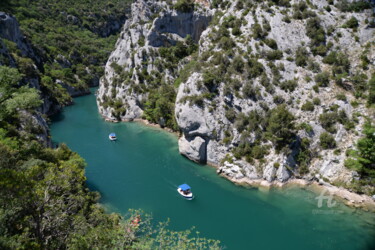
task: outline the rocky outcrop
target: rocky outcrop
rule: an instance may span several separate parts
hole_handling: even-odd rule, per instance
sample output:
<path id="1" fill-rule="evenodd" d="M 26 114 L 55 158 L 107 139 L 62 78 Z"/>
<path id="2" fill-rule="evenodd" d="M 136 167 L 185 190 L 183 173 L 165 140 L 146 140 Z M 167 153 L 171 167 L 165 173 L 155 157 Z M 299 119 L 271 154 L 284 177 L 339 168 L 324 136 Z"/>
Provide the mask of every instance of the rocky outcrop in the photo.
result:
<path id="1" fill-rule="evenodd" d="M 66 89 L 70 96 L 75 97 L 86 95 L 90 94 L 90 90 L 87 88 L 77 88 L 67 84 L 62 81 L 58 79 L 56 80 L 56 84 L 58 84 L 62 86 L 62 87 Z"/>
<path id="2" fill-rule="evenodd" d="M 153 29 L 149 33 L 147 37 L 150 46 L 157 47 L 165 46 L 171 44 L 175 44 L 178 37 L 183 38 L 190 35 L 195 42 L 198 43 L 202 32 L 206 29 L 208 25 L 211 18 L 209 15 L 205 15 L 190 13 L 163 12 L 162 12 L 155 20 L 153 24 Z M 177 39 L 170 38 L 171 33 L 173 35 L 177 35 Z"/>
<path id="3" fill-rule="evenodd" d="M 15 67 L 16 65 L 16 63 L 14 59 L 10 54 L 6 46 L 0 38 L 0 55 L 2 59 L 1 61 L 0 59 L 0 65 L 8 65 L 12 67 Z"/>
<path id="4" fill-rule="evenodd" d="M 9 14 L 2 12 L 0 12 L 0 37 L 4 39 L 6 39 L 15 43 L 20 50 L 23 56 L 31 58 L 35 62 L 39 65 L 42 61 L 42 59 L 40 58 L 32 47 L 31 43 L 27 40 L 20 30 L 19 25 L 16 19 L 16 18 Z"/>
<path id="5" fill-rule="evenodd" d="M 118 33 L 121 29 L 126 19 L 125 13 L 112 14 L 108 15 L 107 13 L 103 13 L 103 15 L 91 13 L 87 16 L 92 20 L 96 20 L 90 24 L 92 25 L 85 24 L 82 20 L 75 16 L 67 13 L 64 11 L 59 14 L 66 20 L 67 23 L 75 25 L 86 28 L 98 35 L 102 37 L 107 37 L 114 34 Z"/>
<path id="6" fill-rule="evenodd" d="M 189 35 L 197 42 L 204 29 L 208 26 L 211 15 L 209 10 L 203 8 L 187 13 L 178 12 L 170 7 L 166 2 L 152 1 L 137 1 L 132 4 L 131 16 L 125 23 L 119 39 L 116 44 L 116 48 L 111 54 L 105 68 L 105 73 L 100 82 L 97 99 L 100 113 L 108 120 L 130 120 L 141 117 L 143 113 L 142 104 L 147 100 L 147 94 L 142 91 L 137 91 L 141 88 L 147 88 L 148 83 L 141 79 L 143 74 L 154 75 L 154 72 L 159 72 L 162 76 L 163 81 L 171 82 L 174 78 L 173 72 L 162 68 L 158 64 L 158 49 L 163 46 L 175 45 L 177 41 L 182 41 L 185 37 Z M 126 108 L 126 112 L 116 115 L 115 107 L 106 104 L 108 99 L 115 99 L 123 104 L 121 105 Z"/>
<path id="7" fill-rule="evenodd" d="M 188 141 L 185 137 L 181 137 L 179 140 L 179 152 L 187 157 L 191 160 L 201 163 L 205 163 L 206 161 L 206 146 L 207 148 L 206 142 L 202 137 L 196 136 L 192 141 Z"/>
<path id="8" fill-rule="evenodd" d="M 50 138 L 49 129 L 48 125 L 45 119 L 41 114 L 36 112 L 32 113 L 24 111 L 20 111 L 19 115 L 21 123 L 20 124 L 20 132 L 21 136 L 27 136 L 27 134 L 31 134 L 35 136 L 39 142 L 43 144 L 48 147 L 52 147 L 52 142 Z"/>

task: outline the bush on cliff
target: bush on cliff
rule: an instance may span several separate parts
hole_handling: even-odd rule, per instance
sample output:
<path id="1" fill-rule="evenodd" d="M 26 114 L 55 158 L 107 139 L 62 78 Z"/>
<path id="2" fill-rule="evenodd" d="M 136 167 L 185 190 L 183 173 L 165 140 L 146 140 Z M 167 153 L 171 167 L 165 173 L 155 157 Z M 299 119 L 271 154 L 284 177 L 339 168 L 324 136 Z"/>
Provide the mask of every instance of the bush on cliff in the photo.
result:
<path id="1" fill-rule="evenodd" d="M 174 9 L 181 12 L 190 12 L 194 10 L 194 1 L 192 0 L 178 0 L 176 4 L 174 5 Z"/>

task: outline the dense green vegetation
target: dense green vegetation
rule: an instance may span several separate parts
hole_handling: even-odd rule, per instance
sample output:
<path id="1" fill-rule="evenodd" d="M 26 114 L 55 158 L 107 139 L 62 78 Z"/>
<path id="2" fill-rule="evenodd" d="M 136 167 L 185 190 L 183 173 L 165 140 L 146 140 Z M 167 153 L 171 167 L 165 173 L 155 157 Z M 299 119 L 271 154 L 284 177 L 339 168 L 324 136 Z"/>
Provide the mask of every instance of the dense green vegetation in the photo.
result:
<path id="1" fill-rule="evenodd" d="M 26 57 L 22 56 L 17 47 L 12 42 L 2 39 L 7 48 L 16 61 L 20 71 L 28 78 L 44 78 L 41 83 L 43 92 L 52 97 L 55 104 L 65 105 L 71 102 L 70 96 L 64 88 L 54 82 L 58 79 L 70 86 L 80 89 L 86 89 L 90 85 L 96 84 L 98 79 L 103 73 L 103 66 L 113 48 L 119 29 L 108 32 L 111 22 L 122 22 L 125 18 L 126 9 L 130 1 L 115 0 L 110 2 L 106 2 L 97 0 L 91 1 L 89 5 L 86 1 L 55 1 L 41 0 L 35 1 L 17 0 L 15 1 L 1 1 L 0 6 L 1 10 L 12 14 L 16 17 L 25 36 L 32 42 L 38 62 Z M 33 68 L 33 64 L 38 65 L 37 69 Z"/>
<path id="2" fill-rule="evenodd" d="M 35 59 L 24 56 L 15 43 L 2 39 L 11 58 L 15 61 L 17 68 L 0 66 L 0 249 L 91 249 L 150 249 L 154 248 L 171 249 L 200 249 L 205 248 L 218 249 L 219 242 L 191 235 L 191 230 L 176 232 L 168 230 L 165 222 L 154 228 L 149 216 L 139 211 L 132 211 L 124 218 L 116 214 L 107 214 L 98 202 L 99 194 L 88 190 L 84 173 L 85 163 L 83 159 L 63 144 L 54 149 L 46 146 L 50 144 L 48 130 L 43 123 L 43 115 L 39 113 L 38 109 L 42 103 L 41 95 L 49 97 L 55 105 L 66 105 L 72 100 L 65 88 L 55 82 L 60 79 L 67 85 L 84 90 L 103 74 L 103 66 L 113 48 L 117 30 L 107 31 L 111 21 L 119 21 L 121 26 L 129 1 L 114 0 L 110 2 L 102 1 L 52 1 L 42 0 L 34 1 L 19 0 L 15 1 L 1 1 L 0 9 L 16 16 L 22 31 L 31 42 L 36 55 Z M 155 105 L 156 109 L 164 109 L 164 104 L 159 96 L 155 102 L 150 98 L 149 106 Z M 27 86 L 32 78 L 38 80 L 41 86 L 41 92 Z M 11 65 L 9 58 L 0 57 L 1 64 Z M 141 214 L 141 223 L 135 227 L 133 220 Z M 114 105 L 119 107 L 118 112 L 124 112 L 121 103 L 115 100 Z M 155 120 L 159 113 L 152 113 L 151 118 Z M 175 98 L 174 91 L 170 98 Z"/>
<path id="3" fill-rule="evenodd" d="M 160 247 L 164 249 L 197 249 L 208 248 L 217 249 L 219 242 L 199 237 L 195 238 L 190 236 L 190 230 L 182 232 L 174 232 L 166 229 L 166 224 L 161 224 L 158 228 L 151 227 L 150 218 L 142 214 L 142 221 L 138 226 L 134 226 L 133 219 L 139 215 L 138 211 L 130 213 L 125 219 L 116 214 L 106 214 L 98 203 L 99 194 L 88 190 L 85 184 L 86 179 L 84 173 L 85 162 L 82 158 L 64 145 L 54 149 L 46 147 L 36 137 L 35 125 L 25 126 L 25 117 L 19 119 L 21 114 L 27 112 L 30 116 L 39 114 L 35 109 L 41 104 L 38 93 L 35 89 L 24 86 L 19 88 L 19 82 L 22 77 L 17 69 L 0 66 L 0 92 L 2 93 L 0 101 L 0 248 L 5 249 L 25 248 L 32 249 L 88 249 L 94 247 L 99 249 L 120 248 L 150 249 Z"/>
<path id="4" fill-rule="evenodd" d="M 167 127 L 172 129 L 177 132 L 178 126 L 175 119 L 174 114 L 174 107 L 175 107 L 174 103 L 176 96 L 173 86 L 164 84 L 159 89 L 150 92 L 149 96 L 144 108 L 144 118 L 154 123 L 158 123 L 163 127 Z"/>
<path id="5" fill-rule="evenodd" d="M 240 158 L 245 157 L 246 160 L 251 163 L 255 157 L 255 159 L 261 159 L 268 154 L 268 150 L 269 146 L 263 145 L 268 141 L 272 141 L 274 144 L 277 151 L 286 150 L 291 142 L 295 139 L 295 134 L 294 117 L 288 110 L 285 104 L 282 104 L 269 111 L 264 115 L 257 111 L 253 111 L 246 115 L 244 113 L 240 113 L 235 120 L 235 128 L 242 133 L 241 140 L 237 148 L 234 148 L 233 153 L 236 158 Z M 255 134 L 255 140 L 252 140 L 251 133 Z"/>
<path id="6" fill-rule="evenodd" d="M 347 153 L 349 157 L 345 162 L 345 166 L 358 172 L 361 178 L 358 180 L 354 180 L 350 188 L 352 188 L 357 192 L 366 193 L 371 195 L 375 194 L 375 131 L 375 127 L 372 121 L 368 121 L 364 126 L 364 130 L 363 131 L 364 137 L 358 140 L 355 150 L 349 150 Z"/>
<path id="7" fill-rule="evenodd" d="M 194 1 L 192 0 L 178 0 L 174 6 L 175 9 L 181 12 L 189 12 L 194 10 Z"/>

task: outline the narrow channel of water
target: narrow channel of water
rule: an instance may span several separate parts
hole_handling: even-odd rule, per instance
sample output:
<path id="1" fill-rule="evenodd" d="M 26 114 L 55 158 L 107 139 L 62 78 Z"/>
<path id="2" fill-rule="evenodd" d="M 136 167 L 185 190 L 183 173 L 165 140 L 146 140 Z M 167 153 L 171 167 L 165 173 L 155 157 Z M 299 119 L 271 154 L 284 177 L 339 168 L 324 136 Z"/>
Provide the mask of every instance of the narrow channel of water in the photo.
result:
<path id="1" fill-rule="evenodd" d="M 212 167 L 197 165 L 178 154 L 177 137 L 159 129 L 152 128 L 136 123 L 105 123 L 98 114 L 94 95 L 75 98 L 75 105 L 65 108 L 64 112 L 55 117 L 51 126 L 53 142 L 65 143 L 87 161 L 86 173 L 89 187 L 100 192 L 102 197 L 101 202 L 111 211 L 125 214 L 129 208 L 140 208 L 152 215 L 157 222 L 171 218 L 170 228 L 176 230 L 190 229 L 193 225 L 203 236 L 220 240 L 227 249 L 337 249 L 375 249 L 375 214 L 368 213 L 339 204 L 332 208 L 328 208 L 325 203 L 318 209 L 316 194 L 302 189 L 292 188 L 285 190 L 272 190 L 267 192 L 239 187 L 216 175 L 215 171 Z M 189 183 L 196 198 L 189 202 L 178 195 L 176 188 L 181 183 Z M 110 132 L 116 132 L 119 141 L 112 142 L 107 139 Z"/>

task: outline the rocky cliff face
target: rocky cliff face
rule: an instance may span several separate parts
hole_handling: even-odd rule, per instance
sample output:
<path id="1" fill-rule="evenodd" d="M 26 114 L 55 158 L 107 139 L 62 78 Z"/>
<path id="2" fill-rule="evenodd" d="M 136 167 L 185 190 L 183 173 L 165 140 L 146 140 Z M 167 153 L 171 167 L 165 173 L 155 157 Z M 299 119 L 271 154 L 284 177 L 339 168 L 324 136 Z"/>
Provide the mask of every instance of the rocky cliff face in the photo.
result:
<path id="1" fill-rule="evenodd" d="M 365 95 L 367 79 L 374 73 L 374 28 L 372 24 L 372 9 L 345 1 L 311 0 L 308 4 L 304 1 L 215 1 L 209 9 L 197 4 L 194 11 L 183 13 L 174 10 L 166 2 L 138 1 L 132 5 L 132 17 L 126 22 L 115 50 L 108 61 L 98 94 L 99 111 L 108 120 L 125 120 L 142 117 L 149 91 L 136 91 L 143 83 L 141 71 L 148 74 L 163 73 L 162 81 L 170 85 L 177 79 L 183 79 L 178 88 L 175 104 L 175 117 L 182 135 L 179 141 L 180 152 L 192 160 L 218 166 L 221 173 L 235 179 L 261 179 L 284 182 L 291 178 L 322 179 L 334 182 L 348 182 L 356 177 L 356 173 L 344 168 L 345 152 L 352 148 L 361 133 L 361 129 L 367 117 L 373 118 L 373 111 L 367 108 L 363 100 L 356 99 L 355 95 Z M 158 48 L 174 45 L 188 34 L 200 45 L 198 55 L 181 59 L 174 71 L 158 67 L 161 58 Z M 212 15 L 214 20 L 208 25 Z"/>
<path id="2" fill-rule="evenodd" d="M 2 56 L 2 60 L 0 60 L 0 64 L 18 68 L 23 67 L 29 67 L 27 70 L 28 74 L 24 75 L 23 83 L 40 90 L 41 98 L 43 100 L 43 104 L 41 108 L 41 113 L 50 115 L 59 112 L 62 107 L 55 102 L 53 100 L 50 95 L 43 90 L 38 72 L 43 70 L 43 63 L 45 59 L 41 56 L 21 31 L 18 23 L 15 17 L 9 14 L 0 11 L 0 38 L 3 39 L 0 43 L 0 52 Z M 89 93 L 89 88 L 75 88 L 57 79 L 55 83 L 66 89 L 70 96 L 78 96 Z M 69 67 L 70 63 L 65 57 L 58 57 L 55 62 Z M 10 50 L 3 41 L 7 41 L 10 45 L 14 44 L 16 50 L 20 52 L 20 55 L 14 55 L 15 52 Z M 26 60 L 31 63 L 27 66 L 21 64 Z M 18 57 L 18 63 L 15 57 Z"/>
<path id="3" fill-rule="evenodd" d="M 91 31 L 97 34 L 102 37 L 107 37 L 111 35 L 113 35 L 119 32 L 126 19 L 125 13 L 121 13 L 123 14 L 118 16 L 113 14 L 109 15 L 102 15 L 90 13 L 88 17 L 91 19 L 95 20 L 94 24 L 90 25 L 86 24 L 87 28 Z M 69 14 L 65 12 L 61 12 L 60 15 L 65 19 L 67 23 L 83 27 L 83 21 L 79 18 L 76 16 Z"/>
<path id="4" fill-rule="evenodd" d="M 172 9 L 171 6 L 164 2 L 154 1 L 137 1 L 132 5 L 131 18 L 127 20 L 124 26 L 119 39 L 116 44 L 116 49 L 111 54 L 105 68 L 105 75 L 101 80 L 98 96 L 99 112 L 106 118 L 110 120 L 130 120 L 136 118 L 141 118 L 143 113 L 142 104 L 147 99 L 148 93 L 143 93 L 142 87 L 151 87 L 151 82 L 143 79 L 145 74 L 149 75 L 162 74 L 159 79 L 170 83 L 175 77 L 175 73 L 160 67 L 161 65 L 158 49 L 161 47 L 174 45 L 179 41 L 181 41 L 189 35 L 197 42 L 201 34 L 207 27 L 211 16 L 210 11 L 203 9 L 186 13 L 182 13 Z M 116 106 L 126 107 L 119 112 L 114 105 L 108 105 L 109 99 L 114 99 L 121 104 Z"/>
<path id="5" fill-rule="evenodd" d="M 1 12 L 0 13 L 0 38 L 14 43 L 24 58 L 30 58 L 35 63 L 33 66 L 36 71 L 37 69 L 37 64 L 41 65 L 42 59 L 35 51 L 29 41 L 25 38 L 20 30 L 17 20 L 11 15 Z M 31 113 L 21 110 L 19 114 L 21 123 L 20 128 L 21 133 L 26 132 L 33 132 L 38 140 L 47 146 L 52 145 L 49 136 L 49 129 L 46 120 L 42 117 L 41 113 L 48 113 L 53 109 L 52 104 L 47 96 L 46 96 L 41 92 L 41 97 L 44 101 L 42 106 L 38 112 Z M 12 67 L 17 67 L 19 66 L 11 53 L 3 41 L 0 39 L 0 52 L 2 56 L 2 60 L 0 60 L 0 65 L 4 65 Z M 21 84 L 27 84 L 31 87 L 41 90 L 39 79 L 37 76 L 33 76 L 25 76 Z"/>
<path id="6" fill-rule="evenodd" d="M 35 52 L 30 43 L 24 36 L 20 30 L 19 25 L 16 19 L 11 15 L 7 14 L 3 12 L 0 12 L 0 37 L 4 39 L 6 39 L 15 43 L 20 50 L 22 54 L 22 56 L 27 57 L 32 59 L 38 64 L 40 64 L 42 60 Z"/>

